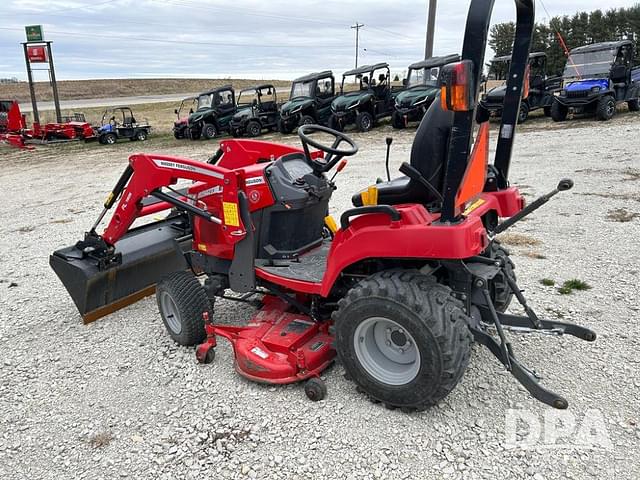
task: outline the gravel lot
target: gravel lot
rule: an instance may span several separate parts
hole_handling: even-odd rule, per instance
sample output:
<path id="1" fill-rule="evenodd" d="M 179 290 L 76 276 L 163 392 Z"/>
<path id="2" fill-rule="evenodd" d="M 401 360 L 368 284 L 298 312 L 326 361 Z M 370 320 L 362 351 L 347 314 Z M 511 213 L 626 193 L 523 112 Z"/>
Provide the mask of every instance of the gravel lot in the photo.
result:
<path id="1" fill-rule="evenodd" d="M 640 115 L 624 114 L 605 124 L 582 120 L 568 127 L 536 119 L 523 128 L 516 143 L 511 179 L 531 198 L 552 189 L 560 177 L 571 176 L 577 184 L 572 191 L 560 195 L 528 220 L 514 227 L 509 237 L 520 283 L 538 313 L 577 322 L 596 330 L 599 336 L 594 344 L 571 338 L 512 337 L 519 358 L 545 376 L 544 383 L 569 399 L 570 409 L 557 421 L 581 426 L 586 418 L 601 418 L 611 448 L 582 448 L 569 427 L 553 449 L 543 439 L 529 450 L 509 444 L 506 434 L 506 413 L 513 408 L 542 422 L 556 412 L 532 399 L 482 346 L 475 346 L 471 365 L 458 388 L 437 409 L 410 415 L 370 403 L 344 377 L 340 364 L 325 373 L 330 395 L 320 403 L 308 402 L 300 386 L 272 387 L 250 383 L 233 373 L 231 347 L 221 341 L 214 365 L 197 365 L 193 349 L 178 347 L 166 335 L 153 297 L 85 327 L 71 301 L 47 264 L 50 251 L 76 241 L 98 214 L 102 200 L 123 169 L 128 155 L 141 148 L 205 160 L 215 145 L 155 138 L 143 145 L 127 142 L 111 148 L 94 145 L 68 145 L 21 152 L 0 147 L 3 195 L 0 211 L 0 473 L 2 479 L 220 478 L 301 479 L 536 479 L 640 479 L 640 365 L 638 343 L 640 308 L 637 294 L 640 272 L 640 167 L 636 149 Z M 394 132 L 387 126 L 366 135 L 354 135 L 362 150 L 339 177 L 332 213 L 348 208 L 351 193 L 384 175 L 384 136 L 395 135 L 392 153 L 394 171 L 408 156 L 414 131 Z M 243 322 L 251 316 L 250 308 L 219 301 L 215 317 L 222 322 Z M 587 282 L 593 289 L 566 295 L 540 283 L 541 278 L 554 279 L 557 285 L 573 277 Z"/>

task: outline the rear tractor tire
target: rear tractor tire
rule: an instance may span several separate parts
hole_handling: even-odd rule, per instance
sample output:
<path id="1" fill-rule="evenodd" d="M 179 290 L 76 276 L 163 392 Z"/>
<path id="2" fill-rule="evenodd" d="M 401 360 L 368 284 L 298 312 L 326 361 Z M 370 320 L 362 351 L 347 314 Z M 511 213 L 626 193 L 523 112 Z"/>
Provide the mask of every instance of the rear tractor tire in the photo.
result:
<path id="1" fill-rule="evenodd" d="M 611 119 L 614 115 L 616 110 L 616 105 L 615 98 L 610 95 L 605 95 L 599 99 L 596 111 L 596 115 L 597 119 L 603 121 L 607 121 Z"/>
<path id="2" fill-rule="evenodd" d="M 212 319 L 212 309 L 206 291 L 195 276 L 191 272 L 181 271 L 166 275 L 158 284 L 156 290 L 156 297 L 159 310 L 168 333 L 175 342 L 184 346 L 192 346 L 202 343 L 206 336 L 202 314 L 206 311 Z"/>
<path id="3" fill-rule="evenodd" d="M 514 294 L 505 277 L 509 278 L 515 282 L 516 281 L 515 266 L 511 259 L 508 251 L 495 239 L 489 250 L 490 259 L 498 259 L 504 264 L 504 269 L 491 281 L 490 290 L 494 306 L 497 311 L 504 313 L 509 306 L 513 298 Z"/>
<path id="4" fill-rule="evenodd" d="M 472 340 L 469 324 L 470 319 L 464 314 L 462 302 L 452 296 L 451 289 L 414 270 L 392 270 L 377 273 L 358 283 L 339 303 L 339 308 L 334 315 L 337 353 L 346 371 L 346 376 L 356 382 L 359 389 L 368 395 L 373 402 L 382 402 L 386 407 L 407 410 L 423 410 L 438 403 L 450 393 L 460 380 L 469 363 Z"/>
<path id="5" fill-rule="evenodd" d="M 568 108 L 555 100 L 551 108 L 551 117 L 554 122 L 562 122 L 566 120 L 568 113 Z"/>
<path id="6" fill-rule="evenodd" d="M 374 119 L 372 115 L 368 112 L 360 112 L 356 117 L 356 126 L 360 132 L 367 132 L 374 127 Z"/>

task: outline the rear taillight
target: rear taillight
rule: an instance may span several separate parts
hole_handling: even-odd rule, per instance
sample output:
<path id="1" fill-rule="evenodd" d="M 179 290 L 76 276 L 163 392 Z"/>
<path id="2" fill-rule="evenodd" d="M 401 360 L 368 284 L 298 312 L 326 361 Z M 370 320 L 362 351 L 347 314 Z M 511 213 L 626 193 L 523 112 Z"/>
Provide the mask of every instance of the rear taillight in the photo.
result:
<path id="1" fill-rule="evenodd" d="M 463 61 L 450 64 L 443 67 L 441 73 L 441 105 L 444 110 L 455 111 L 472 111 L 475 107 L 475 79 L 473 73 L 473 62 L 470 60 L 463 60 Z"/>

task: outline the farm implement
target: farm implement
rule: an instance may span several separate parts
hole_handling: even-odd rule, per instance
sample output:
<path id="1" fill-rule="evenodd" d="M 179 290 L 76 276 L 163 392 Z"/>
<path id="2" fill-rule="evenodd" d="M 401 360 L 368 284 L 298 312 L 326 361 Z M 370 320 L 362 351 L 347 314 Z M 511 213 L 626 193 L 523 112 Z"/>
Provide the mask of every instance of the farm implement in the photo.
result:
<path id="1" fill-rule="evenodd" d="M 42 125 L 38 123 L 34 123 L 31 128 L 27 128 L 26 118 L 21 112 L 19 105 L 15 100 L 0 100 L 0 140 L 12 146 L 23 149 L 33 149 L 32 144 L 44 144 L 83 139 L 87 140 L 95 138 L 95 133 L 92 126 L 81 117 L 76 116 L 60 123 L 49 123 Z"/>
<path id="2" fill-rule="evenodd" d="M 571 180 L 560 180 L 557 188 L 526 206 L 518 189 L 508 184 L 510 165 L 534 22 L 533 0 L 516 0 L 516 32 L 495 157 L 489 162 L 489 112 L 477 104 L 493 1 L 471 0 L 461 60 L 441 67 L 439 100 L 433 102 L 417 130 L 409 161 L 402 164 L 399 177 L 370 186 L 352 195 L 353 207 L 341 213 L 338 223 L 327 215 L 337 173 L 359 149 L 346 134 L 320 125 L 299 126 L 300 148 L 252 140 L 226 140 L 208 162 L 154 154 L 133 154 L 96 221 L 80 242 L 52 253 L 49 261 L 86 321 L 92 321 L 156 291 L 159 311 L 170 337 L 179 344 L 196 346 L 196 358 L 203 363 L 213 362 L 218 339 L 232 343 L 236 372 L 254 381 L 278 384 L 304 381 L 307 397 L 319 401 L 327 392 L 319 374 L 338 357 L 350 379 L 373 400 L 406 410 L 420 410 L 438 403 L 453 391 L 468 366 L 473 340 L 485 346 L 533 397 L 558 409 L 568 408 L 568 400 L 541 385 L 539 376 L 517 359 L 508 332 L 568 335 L 594 342 L 596 333 L 577 325 L 540 318 L 530 307 L 516 281 L 513 261 L 495 237 L 540 207 L 559 192 L 571 189 Z M 216 323 L 216 307 L 219 298 L 257 305 L 256 311 L 245 325 Z M 169 211 L 165 219 L 131 228 L 136 220 Z M 513 298 L 525 314 L 506 313 Z M 101 235 L 96 230 L 111 208 L 111 218 Z"/>

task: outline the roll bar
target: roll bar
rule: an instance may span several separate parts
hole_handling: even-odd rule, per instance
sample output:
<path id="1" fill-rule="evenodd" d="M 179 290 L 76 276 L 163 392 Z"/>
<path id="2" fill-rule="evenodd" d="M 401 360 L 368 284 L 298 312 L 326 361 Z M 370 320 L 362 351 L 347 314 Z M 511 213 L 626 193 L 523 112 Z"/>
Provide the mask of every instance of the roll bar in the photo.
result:
<path id="1" fill-rule="evenodd" d="M 498 178 L 498 188 L 506 188 L 508 184 L 508 176 L 518 115 L 530 49 L 535 19 L 535 9 L 534 0 L 515 0 L 517 14 L 516 29 L 511 62 L 503 108 L 499 137 L 494 162 Z M 446 222 L 456 221 L 459 214 L 455 206 L 456 196 L 462 182 L 470 156 L 475 111 L 454 112 L 448 155 L 447 168 L 445 175 L 444 197 L 441 221 Z M 480 80 L 484 64 L 486 47 L 494 4 L 494 0 L 471 0 L 466 26 L 462 55 L 462 60 L 471 60 L 473 64 L 473 77 L 475 81 L 475 99 L 480 95 Z"/>

